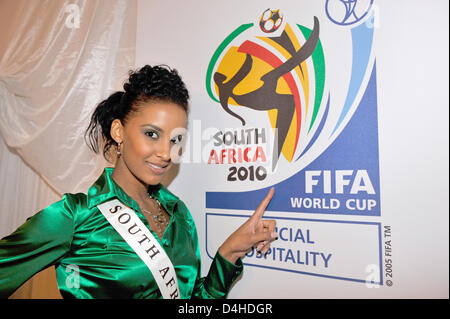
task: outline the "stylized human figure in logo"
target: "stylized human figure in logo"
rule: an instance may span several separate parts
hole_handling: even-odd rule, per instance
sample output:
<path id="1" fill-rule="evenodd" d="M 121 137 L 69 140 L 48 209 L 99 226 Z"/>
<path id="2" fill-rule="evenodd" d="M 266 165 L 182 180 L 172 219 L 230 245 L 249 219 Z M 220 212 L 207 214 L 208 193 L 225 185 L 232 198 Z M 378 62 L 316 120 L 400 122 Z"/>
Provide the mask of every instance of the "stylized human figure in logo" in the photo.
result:
<path id="1" fill-rule="evenodd" d="M 274 169 L 278 160 L 291 123 L 295 110 L 295 103 L 293 94 L 281 94 L 276 92 L 277 85 L 279 78 L 301 64 L 305 60 L 312 55 L 318 42 L 319 36 L 319 23 L 317 17 L 314 17 L 314 27 L 309 37 L 303 46 L 297 51 L 285 62 L 276 68 L 263 75 L 260 79 L 263 83 L 261 87 L 249 93 L 239 95 L 233 93 L 233 89 L 247 76 L 252 68 L 253 63 L 253 59 L 250 54 L 246 54 L 246 58 L 243 64 L 236 74 L 230 79 L 220 72 L 216 72 L 213 78 L 218 88 L 220 104 L 226 112 L 239 119 L 245 126 L 245 120 L 231 110 L 228 105 L 229 98 L 233 98 L 239 105 L 255 110 L 266 111 L 275 109 L 278 110 L 276 123 L 277 133 L 273 152 L 272 169 Z"/>

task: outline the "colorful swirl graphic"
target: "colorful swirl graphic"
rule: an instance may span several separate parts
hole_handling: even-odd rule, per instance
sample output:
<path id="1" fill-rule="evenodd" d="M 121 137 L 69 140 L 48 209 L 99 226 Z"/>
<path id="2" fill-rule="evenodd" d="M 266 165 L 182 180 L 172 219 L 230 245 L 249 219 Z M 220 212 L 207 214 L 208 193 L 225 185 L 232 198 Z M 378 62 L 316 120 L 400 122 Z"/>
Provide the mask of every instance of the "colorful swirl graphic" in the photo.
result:
<path id="1" fill-rule="evenodd" d="M 229 105 L 246 107 L 254 110 L 267 112 L 272 128 L 277 128 L 277 139 L 278 147 L 273 153 L 273 166 L 274 168 L 281 154 L 291 163 L 300 143 L 301 136 L 308 136 L 318 118 L 324 93 L 325 73 L 324 55 L 319 36 L 319 20 L 314 16 L 314 25 L 312 29 L 296 24 L 297 32 L 287 23 L 284 24 L 284 29 L 276 35 L 270 34 L 248 37 L 240 36 L 255 25 L 251 24 L 242 25 L 229 35 L 221 44 L 213 55 L 208 68 L 206 80 L 206 88 L 209 95 L 214 101 L 219 102 L 225 111 L 238 119 L 245 125 L 245 119 L 230 109 Z M 271 11 L 272 15 L 280 13 L 278 11 Z M 235 41 L 238 36 L 240 41 Z M 264 33 L 268 31 L 261 29 Z"/>

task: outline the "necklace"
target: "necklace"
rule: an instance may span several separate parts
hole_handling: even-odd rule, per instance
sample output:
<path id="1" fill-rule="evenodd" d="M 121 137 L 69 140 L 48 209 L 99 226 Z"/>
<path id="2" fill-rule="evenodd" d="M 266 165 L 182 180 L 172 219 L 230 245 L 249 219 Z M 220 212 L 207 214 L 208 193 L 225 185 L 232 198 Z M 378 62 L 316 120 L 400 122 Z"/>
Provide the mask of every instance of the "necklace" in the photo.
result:
<path id="1" fill-rule="evenodd" d="M 162 238 L 164 231 L 168 224 L 168 220 L 166 215 L 162 212 L 161 205 L 161 204 L 158 199 L 154 198 L 153 196 L 149 194 L 149 198 L 156 202 L 158 208 L 158 212 L 159 213 L 155 214 L 154 213 L 144 209 L 145 208 L 141 208 L 144 212 L 148 214 L 152 217 L 154 222 L 158 228 L 159 231 L 157 231 L 159 237 Z"/>

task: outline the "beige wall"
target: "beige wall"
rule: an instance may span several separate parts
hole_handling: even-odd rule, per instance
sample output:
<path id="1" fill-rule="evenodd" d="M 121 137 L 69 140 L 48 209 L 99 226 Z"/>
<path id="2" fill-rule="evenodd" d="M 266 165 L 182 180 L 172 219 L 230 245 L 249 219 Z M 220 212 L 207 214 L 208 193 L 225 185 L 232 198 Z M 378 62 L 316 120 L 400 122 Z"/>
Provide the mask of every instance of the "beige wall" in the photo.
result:
<path id="1" fill-rule="evenodd" d="M 56 275 L 54 265 L 38 273 L 27 281 L 10 296 L 9 299 L 63 299 L 59 291 L 56 279 Z"/>

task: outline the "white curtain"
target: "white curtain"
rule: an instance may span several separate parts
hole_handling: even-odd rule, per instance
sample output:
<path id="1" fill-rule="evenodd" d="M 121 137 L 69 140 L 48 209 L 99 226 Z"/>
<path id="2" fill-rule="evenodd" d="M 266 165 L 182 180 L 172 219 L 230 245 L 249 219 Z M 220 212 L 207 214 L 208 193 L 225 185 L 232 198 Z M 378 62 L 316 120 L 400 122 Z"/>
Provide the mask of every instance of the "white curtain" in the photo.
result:
<path id="1" fill-rule="evenodd" d="M 0 0 L 0 188 L 0 238 L 10 233 L 28 217 L 57 199 L 65 192 L 86 192 L 90 184 L 98 177 L 106 163 L 101 156 L 95 154 L 87 148 L 83 136 L 95 106 L 115 90 L 120 90 L 128 76 L 127 71 L 135 68 L 136 0 L 73 0 L 69 1 L 55 0 Z"/>

